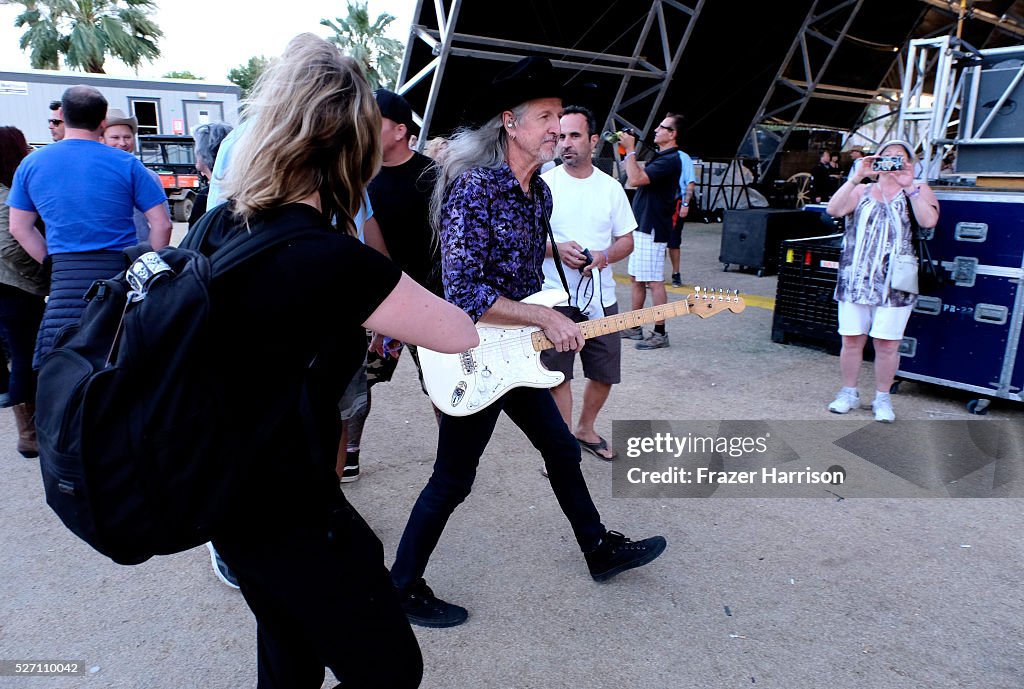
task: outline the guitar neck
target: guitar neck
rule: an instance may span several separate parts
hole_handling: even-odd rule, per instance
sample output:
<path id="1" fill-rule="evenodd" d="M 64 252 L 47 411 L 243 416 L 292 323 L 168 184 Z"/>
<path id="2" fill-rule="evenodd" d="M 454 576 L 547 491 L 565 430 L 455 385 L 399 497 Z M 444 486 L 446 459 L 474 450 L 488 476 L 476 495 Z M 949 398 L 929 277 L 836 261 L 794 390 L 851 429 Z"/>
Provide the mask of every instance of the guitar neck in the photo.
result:
<path id="1" fill-rule="evenodd" d="M 592 320 L 583 321 L 579 325 L 584 338 L 589 339 L 613 333 L 678 316 L 687 315 L 690 311 L 691 305 L 688 300 L 684 299 L 665 304 L 627 312 Z M 536 351 L 541 351 L 555 347 L 553 343 L 543 335 L 543 330 L 532 333 L 533 346 Z"/>

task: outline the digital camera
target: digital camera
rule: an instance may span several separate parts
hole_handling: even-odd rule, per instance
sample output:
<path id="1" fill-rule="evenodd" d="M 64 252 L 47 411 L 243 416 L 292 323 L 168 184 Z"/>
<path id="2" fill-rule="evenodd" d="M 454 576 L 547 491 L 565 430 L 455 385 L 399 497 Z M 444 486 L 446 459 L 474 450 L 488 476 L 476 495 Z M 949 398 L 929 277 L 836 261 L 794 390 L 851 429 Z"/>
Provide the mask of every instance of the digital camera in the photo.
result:
<path id="1" fill-rule="evenodd" d="M 578 268 L 579 272 L 583 274 L 586 267 L 592 264 L 594 260 L 592 255 L 588 248 L 583 248 L 582 252 L 585 258 L 584 260 L 584 264 Z"/>
<path id="2" fill-rule="evenodd" d="M 872 161 L 872 170 L 877 172 L 884 171 L 897 171 L 903 169 L 903 158 L 899 156 L 880 156 Z"/>

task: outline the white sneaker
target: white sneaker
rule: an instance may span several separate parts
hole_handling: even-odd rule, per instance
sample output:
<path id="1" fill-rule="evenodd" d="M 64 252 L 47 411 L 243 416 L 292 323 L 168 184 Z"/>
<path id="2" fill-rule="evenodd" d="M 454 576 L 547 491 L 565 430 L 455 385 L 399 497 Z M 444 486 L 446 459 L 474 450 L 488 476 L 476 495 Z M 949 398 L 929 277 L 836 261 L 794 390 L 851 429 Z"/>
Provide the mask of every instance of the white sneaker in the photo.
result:
<path id="1" fill-rule="evenodd" d="M 211 542 L 207 542 L 206 545 L 210 553 L 213 570 L 218 579 L 226 585 L 236 590 L 240 588 L 237 578 L 220 556 Z"/>
<path id="2" fill-rule="evenodd" d="M 860 407 L 860 401 L 859 394 L 846 392 L 845 390 L 841 390 L 833 402 L 828 405 L 828 410 L 833 413 L 844 414 L 848 412 L 852 409 L 856 409 Z"/>
<path id="3" fill-rule="evenodd" d="M 894 411 L 892 407 L 891 400 L 887 399 L 881 400 L 876 399 L 872 404 L 872 409 L 874 413 L 874 417 L 876 421 L 884 423 L 892 423 L 895 419 Z"/>

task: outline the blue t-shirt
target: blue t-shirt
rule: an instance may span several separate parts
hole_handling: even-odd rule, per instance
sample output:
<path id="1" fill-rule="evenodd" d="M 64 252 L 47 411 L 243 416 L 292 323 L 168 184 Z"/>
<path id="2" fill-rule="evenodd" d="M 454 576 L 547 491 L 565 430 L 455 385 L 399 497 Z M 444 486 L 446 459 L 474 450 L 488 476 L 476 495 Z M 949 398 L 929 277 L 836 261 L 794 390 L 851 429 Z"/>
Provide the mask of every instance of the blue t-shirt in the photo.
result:
<path id="1" fill-rule="evenodd" d="M 8 201 L 11 207 L 39 214 L 46 225 L 47 250 L 51 254 L 105 250 L 119 250 L 137 243 L 133 213 L 136 208 L 144 212 L 167 201 L 165 193 L 142 163 L 132 154 L 89 140 L 65 139 L 33 153 L 24 159 L 16 171 Z"/>

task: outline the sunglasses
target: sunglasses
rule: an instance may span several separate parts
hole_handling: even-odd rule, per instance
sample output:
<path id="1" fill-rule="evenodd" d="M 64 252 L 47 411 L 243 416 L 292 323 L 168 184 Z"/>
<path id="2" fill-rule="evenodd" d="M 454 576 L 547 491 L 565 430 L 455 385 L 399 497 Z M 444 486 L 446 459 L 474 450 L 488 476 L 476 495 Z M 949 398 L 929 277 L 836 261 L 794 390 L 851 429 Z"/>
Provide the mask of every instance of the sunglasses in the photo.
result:
<path id="1" fill-rule="evenodd" d="M 64 121 L 60 119 L 49 119 L 48 122 L 50 126 L 56 127 L 61 125 L 64 124 Z"/>
<path id="2" fill-rule="evenodd" d="M 675 131 L 677 130 L 673 127 L 668 127 L 661 124 L 660 124 L 656 126 L 656 129 L 663 129 L 669 131 Z"/>

